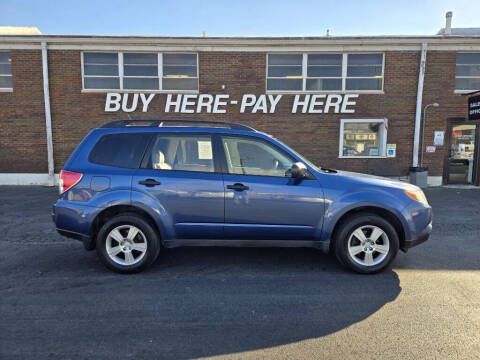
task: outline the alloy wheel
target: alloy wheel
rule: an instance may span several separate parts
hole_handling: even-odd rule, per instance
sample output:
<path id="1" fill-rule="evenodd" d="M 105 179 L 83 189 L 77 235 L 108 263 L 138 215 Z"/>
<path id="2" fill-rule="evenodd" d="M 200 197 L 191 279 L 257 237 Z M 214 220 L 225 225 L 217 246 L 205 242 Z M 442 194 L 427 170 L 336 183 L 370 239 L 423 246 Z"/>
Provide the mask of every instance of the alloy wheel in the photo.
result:
<path id="1" fill-rule="evenodd" d="M 105 245 L 109 258 L 117 264 L 129 266 L 136 264 L 142 260 L 146 253 L 147 249 L 147 241 L 145 236 L 141 230 L 135 226 L 131 225 L 120 225 L 111 230 L 107 237 Z"/>
<path id="2" fill-rule="evenodd" d="M 389 253 L 390 245 L 389 239 L 385 231 L 379 227 L 372 225 L 365 225 L 359 227 L 352 232 L 348 240 L 348 253 L 351 259 L 357 263 L 364 266 L 374 266 L 382 262 Z"/>

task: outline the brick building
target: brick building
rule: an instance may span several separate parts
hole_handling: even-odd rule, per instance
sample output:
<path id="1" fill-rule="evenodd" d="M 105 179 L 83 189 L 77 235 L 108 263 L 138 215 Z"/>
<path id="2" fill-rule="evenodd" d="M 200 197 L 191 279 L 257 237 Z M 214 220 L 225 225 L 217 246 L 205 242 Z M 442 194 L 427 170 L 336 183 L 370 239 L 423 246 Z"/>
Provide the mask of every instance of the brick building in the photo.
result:
<path id="1" fill-rule="evenodd" d="M 478 139 L 477 122 L 467 120 L 467 93 L 480 89 L 480 35 L 443 35 L 431 36 L 317 37 L 288 38 L 142 37 L 12 35 L 0 36 L 0 183 L 49 183 L 53 172 L 58 173 L 73 150 L 90 129 L 116 119 L 202 119 L 239 122 L 271 134 L 318 164 L 329 167 L 395 177 L 407 176 L 410 166 L 418 166 L 423 154 L 423 165 L 429 167 L 429 181 L 432 185 L 451 182 L 478 183 Z M 420 126 L 424 107 L 432 102 L 440 106 L 428 107 L 423 146 Z"/>

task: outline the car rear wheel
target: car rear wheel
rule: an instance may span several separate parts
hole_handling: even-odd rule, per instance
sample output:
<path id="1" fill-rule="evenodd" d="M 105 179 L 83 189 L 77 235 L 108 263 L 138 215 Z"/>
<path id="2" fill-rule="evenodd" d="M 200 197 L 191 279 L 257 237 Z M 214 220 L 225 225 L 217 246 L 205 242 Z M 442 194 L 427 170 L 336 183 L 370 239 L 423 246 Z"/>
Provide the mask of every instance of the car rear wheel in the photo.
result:
<path id="1" fill-rule="evenodd" d="M 399 240 L 397 232 L 390 222 L 375 214 L 359 213 L 348 218 L 342 222 L 335 234 L 334 243 L 334 248 L 336 256 L 341 263 L 347 267 L 357 272 L 366 274 L 378 272 L 385 269 L 395 258 L 399 247 Z"/>
<path id="2" fill-rule="evenodd" d="M 96 249 L 102 263 L 111 270 L 121 273 L 131 273 L 140 271 L 148 267 L 157 259 L 160 248 L 160 242 L 156 231 L 150 223 L 140 216 L 134 213 L 126 213 L 115 216 L 104 224 L 101 228 L 97 236 Z"/>

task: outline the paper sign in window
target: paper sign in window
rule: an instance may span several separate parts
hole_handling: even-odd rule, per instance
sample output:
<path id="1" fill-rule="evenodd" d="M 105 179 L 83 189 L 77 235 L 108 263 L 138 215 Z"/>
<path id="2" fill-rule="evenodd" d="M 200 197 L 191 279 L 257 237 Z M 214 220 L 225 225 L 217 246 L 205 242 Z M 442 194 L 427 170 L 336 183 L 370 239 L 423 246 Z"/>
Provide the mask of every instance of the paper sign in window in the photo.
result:
<path id="1" fill-rule="evenodd" d="M 213 158 L 212 153 L 212 146 L 211 141 L 197 141 L 198 147 L 198 158 L 201 159 L 206 160 L 210 160 Z"/>

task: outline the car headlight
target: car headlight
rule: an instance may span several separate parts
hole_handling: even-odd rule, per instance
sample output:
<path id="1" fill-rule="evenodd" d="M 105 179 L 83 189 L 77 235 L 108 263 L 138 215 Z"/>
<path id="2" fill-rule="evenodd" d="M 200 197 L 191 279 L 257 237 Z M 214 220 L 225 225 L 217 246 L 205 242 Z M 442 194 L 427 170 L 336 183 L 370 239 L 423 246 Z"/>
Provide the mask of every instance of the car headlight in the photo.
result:
<path id="1" fill-rule="evenodd" d="M 415 201 L 419 202 L 427 206 L 429 205 L 426 197 L 423 191 L 421 190 L 405 190 L 405 194 Z"/>

